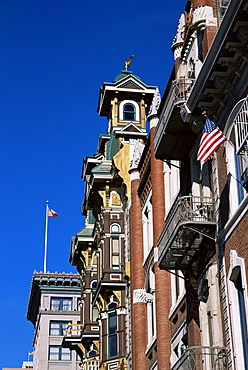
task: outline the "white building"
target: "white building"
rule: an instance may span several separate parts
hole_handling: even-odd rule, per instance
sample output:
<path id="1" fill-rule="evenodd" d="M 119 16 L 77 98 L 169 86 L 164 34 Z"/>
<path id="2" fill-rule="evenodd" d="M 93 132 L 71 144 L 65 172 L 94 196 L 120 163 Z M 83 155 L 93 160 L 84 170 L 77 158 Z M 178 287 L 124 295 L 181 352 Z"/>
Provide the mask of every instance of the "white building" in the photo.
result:
<path id="1" fill-rule="evenodd" d="M 80 321 L 79 305 L 80 303 L 80 282 L 79 275 L 75 274 L 57 273 L 37 273 L 35 270 L 32 280 L 26 318 L 34 324 L 34 337 L 33 344 L 34 348 L 33 365 L 33 370 L 39 370 L 43 369 L 50 370 L 76 370 L 80 369 L 79 360 L 75 352 L 62 347 L 62 339 L 66 332 L 66 329 L 69 323 L 76 324 Z"/>

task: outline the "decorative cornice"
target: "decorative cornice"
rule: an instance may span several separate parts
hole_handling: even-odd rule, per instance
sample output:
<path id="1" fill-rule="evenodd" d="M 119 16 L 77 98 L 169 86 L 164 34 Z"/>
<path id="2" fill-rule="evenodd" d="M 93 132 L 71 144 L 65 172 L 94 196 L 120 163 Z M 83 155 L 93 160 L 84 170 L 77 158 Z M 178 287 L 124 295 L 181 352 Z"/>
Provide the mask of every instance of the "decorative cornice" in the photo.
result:
<path id="1" fill-rule="evenodd" d="M 174 60 L 175 60 L 181 57 L 181 53 L 183 48 L 181 45 L 177 47 L 174 49 Z"/>
<path id="2" fill-rule="evenodd" d="M 132 152 L 130 163 L 130 172 L 133 170 L 137 169 L 139 164 L 140 159 L 143 152 L 144 146 L 145 145 L 136 140 L 131 139 L 130 141 L 130 145 L 131 143 L 133 149 Z"/>
<path id="3" fill-rule="evenodd" d="M 157 113 L 160 105 L 161 99 L 160 93 L 158 89 L 157 87 L 152 101 L 149 112 L 147 117 L 148 121 L 151 121 L 152 118 L 157 117 Z"/>
<path id="4" fill-rule="evenodd" d="M 157 126 L 159 119 L 158 117 L 152 117 L 150 120 L 150 130 L 153 128 L 157 127 Z"/>
<path id="5" fill-rule="evenodd" d="M 138 180 L 140 179 L 140 175 L 138 171 L 139 170 L 133 170 L 130 174 L 130 179 L 131 181 L 139 179 Z"/>
<path id="6" fill-rule="evenodd" d="M 153 295 L 151 294 L 146 292 L 144 288 L 140 288 L 138 289 L 134 289 L 133 294 L 133 303 L 137 303 L 141 302 L 146 304 L 152 302 L 153 300 Z"/>
<path id="7" fill-rule="evenodd" d="M 205 25 L 210 26 L 217 26 L 217 17 L 216 19 L 213 15 L 213 8 L 210 6 L 199 6 L 201 7 L 197 7 L 193 12 L 192 19 L 192 23 L 195 24 L 201 25 L 201 26 Z"/>

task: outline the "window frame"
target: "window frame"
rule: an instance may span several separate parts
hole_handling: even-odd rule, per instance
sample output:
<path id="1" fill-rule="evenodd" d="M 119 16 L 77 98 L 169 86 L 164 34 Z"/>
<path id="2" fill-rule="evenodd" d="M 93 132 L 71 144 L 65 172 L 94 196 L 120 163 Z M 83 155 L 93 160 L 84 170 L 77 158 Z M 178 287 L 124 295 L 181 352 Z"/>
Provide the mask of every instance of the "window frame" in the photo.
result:
<path id="1" fill-rule="evenodd" d="M 227 139 L 225 143 L 226 152 L 227 168 L 229 176 L 229 185 L 230 189 L 229 193 L 230 205 L 230 212 L 232 216 L 247 194 L 247 190 L 242 182 L 242 176 L 247 172 L 248 162 L 248 158 L 246 158 L 242 148 L 246 147 L 245 146 L 245 141 L 248 142 L 248 116 L 246 111 L 248 108 L 248 97 L 247 97 L 237 102 L 237 103 L 232 110 L 226 122 L 224 133 Z M 244 135 L 245 136 L 240 138 L 240 135 Z M 248 156 L 248 152 L 246 155 Z"/>
<path id="2" fill-rule="evenodd" d="M 233 343 L 233 347 L 236 354 L 235 359 L 234 359 L 237 370 L 241 370 L 247 367 L 248 360 L 246 351 L 246 356 L 244 356 L 244 347 L 246 346 L 247 351 L 248 344 L 244 342 L 243 334 L 245 328 L 246 330 L 245 335 L 247 339 L 248 331 L 248 297 L 246 275 L 246 271 L 245 260 L 239 256 L 235 250 L 230 250 L 230 265 L 227 282 L 229 299 L 229 304 L 231 316 L 231 323 Z M 236 286 L 238 274 L 240 274 L 241 281 L 242 285 L 243 297 L 243 301 L 244 302 L 240 302 L 239 291 Z M 242 317 L 241 312 L 241 303 L 243 304 L 242 310 L 245 316 L 246 317 Z M 245 327 L 244 329 L 244 318 L 245 320 Z"/>
<path id="3" fill-rule="evenodd" d="M 140 108 L 137 102 L 133 100 L 125 100 L 121 102 L 119 106 L 119 120 L 125 122 L 139 122 L 140 120 Z M 124 108 L 128 103 L 134 107 L 134 118 L 133 120 L 127 119 L 124 118 Z"/>
<path id="4" fill-rule="evenodd" d="M 113 301 L 108 304 L 107 309 L 109 309 L 109 306 L 115 304 L 114 306 L 110 308 L 110 312 L 108 312 L 108 321 L 107 325 L 108 331 L 108 358 L 113 358 L 118 357 L 118 316 L 116 310 L 117 304 L 118 303 Z M 115 321 L 112 329 L 110 331 L 110 318 L 112 323 L 114 318 Z M 115 352 L 113 353 L 111 352 L 113 348 L 110 347 L 114 345 L 116 347 L 114 348 Z M 113 329 L 113 332 L 109 332 L 112 331 Z"/>
<path id="5" fill-rule="evenodd" d="M 71 361 L 71 352 L 68 348 L 64 348 L 60 345 L 49 345 L 48 360 L 51 361 Z M 55 353 L 59 356 L 57 357 L 59 358 L 51 358 L 51 355 L 56 354 L 52 352 L 51 353 L 51 349 L 55 349 L 55 347 L 58 351 L 58 352 Z M 64 356 L 65 354 L 69 355 L 69 359 L 67 359 L 63 358 L 63 354 Z M 69 350 L 69 352 L 66 351 Z M 65 352 L 67 353 L 64 353 Z"/>
<path id="6" fill-rule="evenodd" d="M 153 247 L 153 217 L 152 196 L 152 192 L 150 191 L 144 206 L 142 210 L 142 214 L 143 234 L 143 239 L 144 257 L 144 261 L 145 261 Z"/>
<path id="7" fill-rule="evenodd" d="M 136 119 L 136 113 L 135 106 L 131 103 L 126 103 L 123 107 L 123 120 L 126 121 L 135 121 Z M 129 109 L 130 106 L 133 109 Z"/>
<path id="8" fill-rule="evenodd" d="M 119 235 L 112 235 L 110 238 L 110 248 L 111 270 L 114 271 L 120 271 L 121 269 L 121 252 L 120 243 L 121 241 Z M 117 248 L 118 249 L 117 251 L 113 250 L 117 247 L 114 244 L 115 240 L 118 243 Z M 118 263 L 115 263 L 114 259 L 118 259 Z"/>
<path id="9" fill-rule="evenodd" d="M 53 311 L 64 311 L 62 312 L 69 311 L 73 311 L 73 299 L 70 297 L 67 298 L 63 297 L 51 297 L 50 305 L 50 309 Z M 70 309 L 63 309 L 66 301 L 70 302 Z M 58 309 L 54 308 L 55 307 L 56 307 L 55 301 L 54 303 L 52 302 L 56 300 L 59 302 Z"/>
<path id="10" fill-rule="evenodd" d="M 69 321 L 57 320 L 50 320 L 49 325 L 49 335 L 52 336 L 65 336 L 66 334 L 66 329 L 68 327 Z M 59 334 L 54 334 L 50 332 L 53 330 L 55 330 L 58 329 Z M 55 323 L 59 325 L 59 327 L 57 328 L 52 328 L 52 324 L 56 324 Z M 66 324 L 66 328 L 64 328 L 63 329 L 63 324 Z"/>

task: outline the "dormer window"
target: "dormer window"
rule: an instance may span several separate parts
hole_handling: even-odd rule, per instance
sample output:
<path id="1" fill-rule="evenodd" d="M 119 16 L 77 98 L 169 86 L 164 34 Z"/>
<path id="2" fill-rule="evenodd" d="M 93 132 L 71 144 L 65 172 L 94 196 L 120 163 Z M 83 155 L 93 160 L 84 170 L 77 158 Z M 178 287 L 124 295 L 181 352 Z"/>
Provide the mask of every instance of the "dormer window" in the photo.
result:
<path id="1" fill-rule="evenodd" d="M 129 121 L 135 121 L 135 108 L 133 104 L 128 103 L 124 105 L 123 110 L 123 119 Z"/>
<path id="2" fill-rule="evenodd" d="M 140 118 L 140 110 L 139 106 L 136 101 L 130 100 L 125 100 L 121 102 L 119 108 L 119 117 L 120 121 L 137 122 L 139 122 Z"/>

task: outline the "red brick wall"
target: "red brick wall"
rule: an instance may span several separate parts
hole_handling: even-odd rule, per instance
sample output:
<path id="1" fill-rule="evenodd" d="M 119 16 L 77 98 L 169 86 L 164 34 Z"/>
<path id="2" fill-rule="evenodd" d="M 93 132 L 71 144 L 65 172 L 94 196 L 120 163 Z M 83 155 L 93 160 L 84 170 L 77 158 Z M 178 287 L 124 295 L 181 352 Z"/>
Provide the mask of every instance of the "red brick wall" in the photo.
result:
<path id="1" fill-rule="evenodd" d="M 158 370 L 164 369 L 165 370 L 170 368 L 171 341 L 171 327 L 169 319 L 169 313 L 171 305 L 171 298 L 170 273 L 159 268 L 157 262 L 155 262 L 154 267 L 155 276 L 156 302 L 156 315 L 158 362 Z M 151 168 L 152 190 L 153 220 L 153 239 L 154 245 L 156 248 L 158 238 L 163 230 L 164 224 L 165 211 L 164 184 L 163 163 L 162 161 L 155 159 L 154 150 L 154 134 L 155 128 L 151 128 L 150 138 L 151 136 Z"/>
<path id="2" fill-rule="evenodd" d="M 131 290 L 131 314 L 132 336 L 132 370 L 146 369 L 146 358 L 145 354 L 147 339 L 147 317 L 146 304 L 143 302 L 133 302 L 133 293 L 135 289 L 143 289 L 144 287 L 145 275 L 143 267 L 143 236 L 142 215 L 140 201 L 138 194 L 138 188 L 140 183 L 139 179 L 131 180 L 131 200 L 130 223 L 130 260 L 131 272 L 130 276 Z"/>

